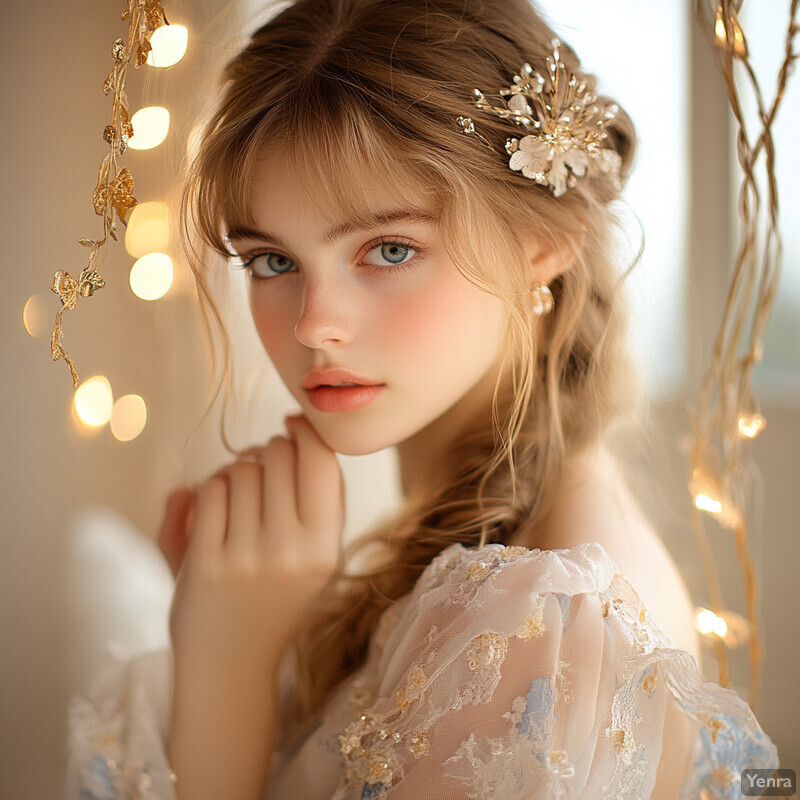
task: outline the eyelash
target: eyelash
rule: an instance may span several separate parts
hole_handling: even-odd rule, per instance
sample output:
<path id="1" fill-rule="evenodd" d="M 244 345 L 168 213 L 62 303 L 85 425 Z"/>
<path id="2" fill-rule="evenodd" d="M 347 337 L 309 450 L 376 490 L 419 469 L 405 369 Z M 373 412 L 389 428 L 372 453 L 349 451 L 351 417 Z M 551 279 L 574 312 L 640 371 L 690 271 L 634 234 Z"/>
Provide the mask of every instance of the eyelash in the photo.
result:
<path id="1" fill-rule="evenodd" d="M 411 269 L 411 263 L 424 257 L 425 249 L 419 246 L 413 242 L 402 237 L 381 236 L 366 245 L 363 251 L 365 256 L 374 250 L 385 245 L 397 245 L 415 252 L 410 260 L 396 265 L 369 265 L 371 274 L 398 274 Z M 249 267 L 256 258 L 266 255 L 280 255 L 271 250 L 265 249 L 249 254 L 246 258 L 240 255 L 241 263 L 231 265 L 236 268 L 249 270 L 251 279 L 262 281 L 270 280 L 283 272 L 268 277 L 255 275 Z"/>

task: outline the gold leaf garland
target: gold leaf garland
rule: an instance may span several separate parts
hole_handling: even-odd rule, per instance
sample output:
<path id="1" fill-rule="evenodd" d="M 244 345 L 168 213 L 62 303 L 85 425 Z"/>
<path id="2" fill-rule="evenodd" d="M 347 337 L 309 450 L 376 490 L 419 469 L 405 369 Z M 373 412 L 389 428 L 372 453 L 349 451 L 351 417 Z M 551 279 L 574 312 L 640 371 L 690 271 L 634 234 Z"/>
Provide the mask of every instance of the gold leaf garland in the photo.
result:
<path id="1" fill-rule="evenodd" d="M 775 298 L 781 250 L 778 223 L 778 203 L 772 126 L 798 53 L 794 49 L 794 40 L 800 29 L 797 22 L 798 0 L 792 0 L 784 46 L 784 57 L 779 73 L 774 97 L 768 107 L 764 102 L 761 87 L 753 69 L 739 15 L 743 0 L 719 0 L 711 17 L 706 0 L 696 0 L 695 16 L 714 46 L 737 129 L 737 157 L 742 173 L 739 195 L 740 238 L 724 313 L 714 344 L 712 362 L 702 381 L 698 406 L 692 417 L 695 439 L 690 462 L 689 490 L 694 499 L 693 524 L 704 567 L 713 612 L 724 617 L 720 586 L 701 511 L 715 518 L 721 527 L 733 531 L 737 556 L 742 570 L 747 608 L 750 679 L 749 705 L 756 710 L 762 655 L 758 618 L 756 569 L 749 548 L 745 504 L 749 479 L 742 457 L 742 446 L 762 430 L 766 422 L 757 410 L 751 389 L 754 366 L 762 359 L 764 330 Z M 754 95 L 758 111 L 758 131 L 754 137 L 744 118 L 735 67 L 739 66 Z M 721 639 L 714 645 L 719 664 L 719 683 L 725 687 L 730 683 L 727 651 Z M 762 156 L 767 183 L 766 204 L 759 190 L 756 175 Z M 759 231 L 761 217 L 766 215 L 766 230 Z"/>
<path id="2" fill-rule="evenodd" d="M 56 314 L 51 339 L 51 356 L 54 361 L 64 359 L 71 373 L 74 388 L 78 386 L 79 380 L 74 364 L 63 345 L 62 315 L 64 311 L 75 308 L 79 297 L 88 297 L 106 284 L 97 271 L 102 261 L 101 249 L 107 244 L 108 237 L 117 240 L 115 217 L 125 224 L 137 202 L 133 194 L 134 180 L 127 168 L 118 169 L 117 158 L 124 153 L 133 134 L 125 91 L 125 83 L 128 65 L 133 61 L 134 70 L 145 64 L 151 48 L 150 38 L 156 29 L 168 23 L 160 0 L 126 0 L 127 8 L 121 15 L 121 19 L 128 22 L 127 40 L 119 38 L 113 42 L 111 52 L 113 63 L 112 70 L 103 83 L 102 90 L 105 95 L 113 94 L 111 123 L 104 128 L 103 137 L 110 148 L 100 164 L 98 180 L 92 199 L 95 213 L 103 218 L 103 238 L 98 240 L 85 238 L 78 240 L 81 245 L 90 248 L 88 264 L 76 279 L 63 269 L 55 274 L 51 289 L 61 299 L 61 307 Z"/>

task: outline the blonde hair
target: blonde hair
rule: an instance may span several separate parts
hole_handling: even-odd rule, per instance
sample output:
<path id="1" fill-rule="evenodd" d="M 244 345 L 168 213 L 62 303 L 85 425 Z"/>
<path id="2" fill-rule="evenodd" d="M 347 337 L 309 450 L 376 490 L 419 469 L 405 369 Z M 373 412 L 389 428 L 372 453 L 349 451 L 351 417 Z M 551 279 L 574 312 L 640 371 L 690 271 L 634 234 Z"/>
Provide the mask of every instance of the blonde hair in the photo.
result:
<path id="1" fill-rule="evenodd" d="M 380 614 L 408 591 L 438 552 L 454 542 L 472 547 L 486 540 L 507 543 L 522 525 L 535 533 L 569 459 L 606 437 L 612 423 L 634 407 L 634 376 L 624 347 L 626 314 L 620 301 L 618 269 L 612 257 L 616 217 L 611 205 L 619 190 L 601 178 L 583 180 L 560 198 L 509 168 L 502 151 L 510 123 L 473 111 L 472 88 L 491 91 L 506 85 L 523 63 L 544 64 L 554 34 L 526 0 L 299 0 L 258 30 L 225 70 L 222 100 L 207 126 L 188 177 L 182 206 L 187 236 L 226 256 L 223 226 L 250 225 L 248 177 L 265 150 L 291 160 L 304 186 L 312 186 L 320 203 L 356 220 L 368 210 L 353 176 L 370 169 L 410 202 L 439 208 L 445 247 L 466 278 L 502 299 L 509 318 L 508 352 L 512 357 L 511 386 L 496 386 L 491 412 L 457 439 L 438 483 L 415 496 L 353 549 L 378 541 L 382 547 L 381 565 L 362 575 L 340 575 L 297 637 L 298 687 L 305 718 L 320 708 L 334 687 L 361 665 Z M 532 313 L 522 232 L 548 247 L 571 248 L 575 263 L 551 283 L 556 310 L 543 321 Z M 636 142 L 631 122 L 622 110 L 608 131 L 627 176 Z M 199 291 L 217 322 L 221 319 L 210 293 L 199 250 L 190 251 Z M 455 119 L 472 113 L 498 152 L 459 132 Z M 574 72 L 580 67 L 572 50 L 562 45 L 562 58 Z"/>

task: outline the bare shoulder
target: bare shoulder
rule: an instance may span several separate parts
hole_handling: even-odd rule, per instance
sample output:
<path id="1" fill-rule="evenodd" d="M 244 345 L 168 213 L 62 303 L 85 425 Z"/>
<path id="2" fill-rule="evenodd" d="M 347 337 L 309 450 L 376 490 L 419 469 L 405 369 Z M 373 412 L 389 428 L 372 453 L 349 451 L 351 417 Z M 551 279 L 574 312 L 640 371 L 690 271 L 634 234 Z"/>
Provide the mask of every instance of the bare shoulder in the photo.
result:
<path id="1" fill-rule="evenodd" d="M 554 500 L 552 510 L 543 524 L 520 539 L 519 543 L 544 549 L 567 549 L 586 542 L 599 543 L 640 596 L 654 621 L 664 630 L 676 646 L 687 650 L 700 662 L 699 648 L 694 626 L 693 604 L 682 576 L 665 545 L 632 496 L 611 456 L 600 451 L 568 478 Z"/>

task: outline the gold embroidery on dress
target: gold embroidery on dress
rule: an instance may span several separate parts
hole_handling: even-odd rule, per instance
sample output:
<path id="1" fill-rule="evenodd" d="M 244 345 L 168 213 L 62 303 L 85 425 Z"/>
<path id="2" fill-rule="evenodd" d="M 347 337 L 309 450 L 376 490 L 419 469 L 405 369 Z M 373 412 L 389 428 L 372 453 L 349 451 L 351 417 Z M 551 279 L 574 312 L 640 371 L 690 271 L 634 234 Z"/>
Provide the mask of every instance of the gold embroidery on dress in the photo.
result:
<path id="1" fill-rule="evenodd" d="M 397 707 L 401 709 L 407 707 L 411 701 L 417 697 L 426 680 L 426 675 L 420 664 L 415 664 L 409 672 L 405 687 L 398 690 L 395 697 Z"/>
<path id="2" fill-rule="evenodd" d="M 484 560 L 471 563 L 468 568 L 469 577 L 474 581 L 479 581 L 485 578 L 489 573 L 492 566 L 491 562 Z"/>
<path id="3" fill-rule="evenodd" d="M 565 675 L 565 671 L 571 666 L 568 662 L 558 661 L 555 687 L 558 697 L 566 704 L 571 703 L 573 699 L 571 692 L 571 688 L 572 684 L 569 678 Z"/>
<path id="4" fill-rule="evenodd" d="M 531 551 L 524 547 L 520 546 L 506 546 L 503 551 L 503 558 L 507 561 L 513 561 L 530 553 L 540 552 L 537 550 Z"/>
<path id="5" fill-rule="evenodd" d="M 633 755 L 634 747 L 633 738 L 630 732 L 624 729 L 618 728 L 607 728 L 605 732 L 611 742 L 615 752 L 619 758 L 628 763 Z"/>
<path id="6" fill-rule="evenodd" d="M 712 743 L 716 743 L 718 737 L 721 731 L 725 730 L 727 727 L 723 721 L 715 718 L 709 718 L 706 724 L 710 732 Z"/>
<path id="7" fill-rule="evenodd" d="M 572 777 L 575 772 L 573 765 L 568 760 L 568 755 L 566 751 L 561 750 L 557 751 L 551 751 L 548 755 L 547 762 L 547 766 L 551 773 L 560 778 L 565 778 Z"/>
<path id="8" fill-rule="evenodd" d="M 399 760 L 391 747 L 387 748 L 384 743 L 387 738 L 396 743 L 403 741 L 400 734 L 382 729 L 377 731 L 377 723 L 372 715 L 366 712 L 360 715 L 357 720 L 347 727 L 344 734 L 339 736 L 340 751 L 345 760 L 347 780 L 353 782 L 389 785 L 393 782 L 394 776 L 402 768 Z"/>
<path id="9" fill-rule="evenodd" d="M 465 653 L 468 667 L 472 671 L 477 671 L 500 665 L 505 657 L 509 640 L 501 634 L 487 632 L 473 639 Z"/>
<path id="10" fill-rule="evenodd" d="M 409 736 L 409 751 L 416 757 L 418 757 L 427 751 L 429 744 L 428 738 L 424 732 L 420 731 L 413 731 Z"/>
<path id="11" fill-rule="evenodd" d="M 658 681 L 658 677 L 656 673 L 657 665 L 654 664 L 652 670 L 645 675 L 642 680 L 641 685 L 642 690 L 650 697 L 652 696 L 656 688 Z"/>
<path id="12" fill-rule="evenodd" d="M 608 597 L 604 594 L 601 595 L 602 616 L 606 619 L 609 615 L 611 606 Z"/>
<path id="13" fill-rule="evenodd" d="M 545 596 L 540 594 L 537 598 L 533 611 L 528 616 L 514 635 L 520 639 L 525 640 L 543 635 L 548 630 L 543 620 L 544 612 L 544 608 L 546 600 Z"/>

